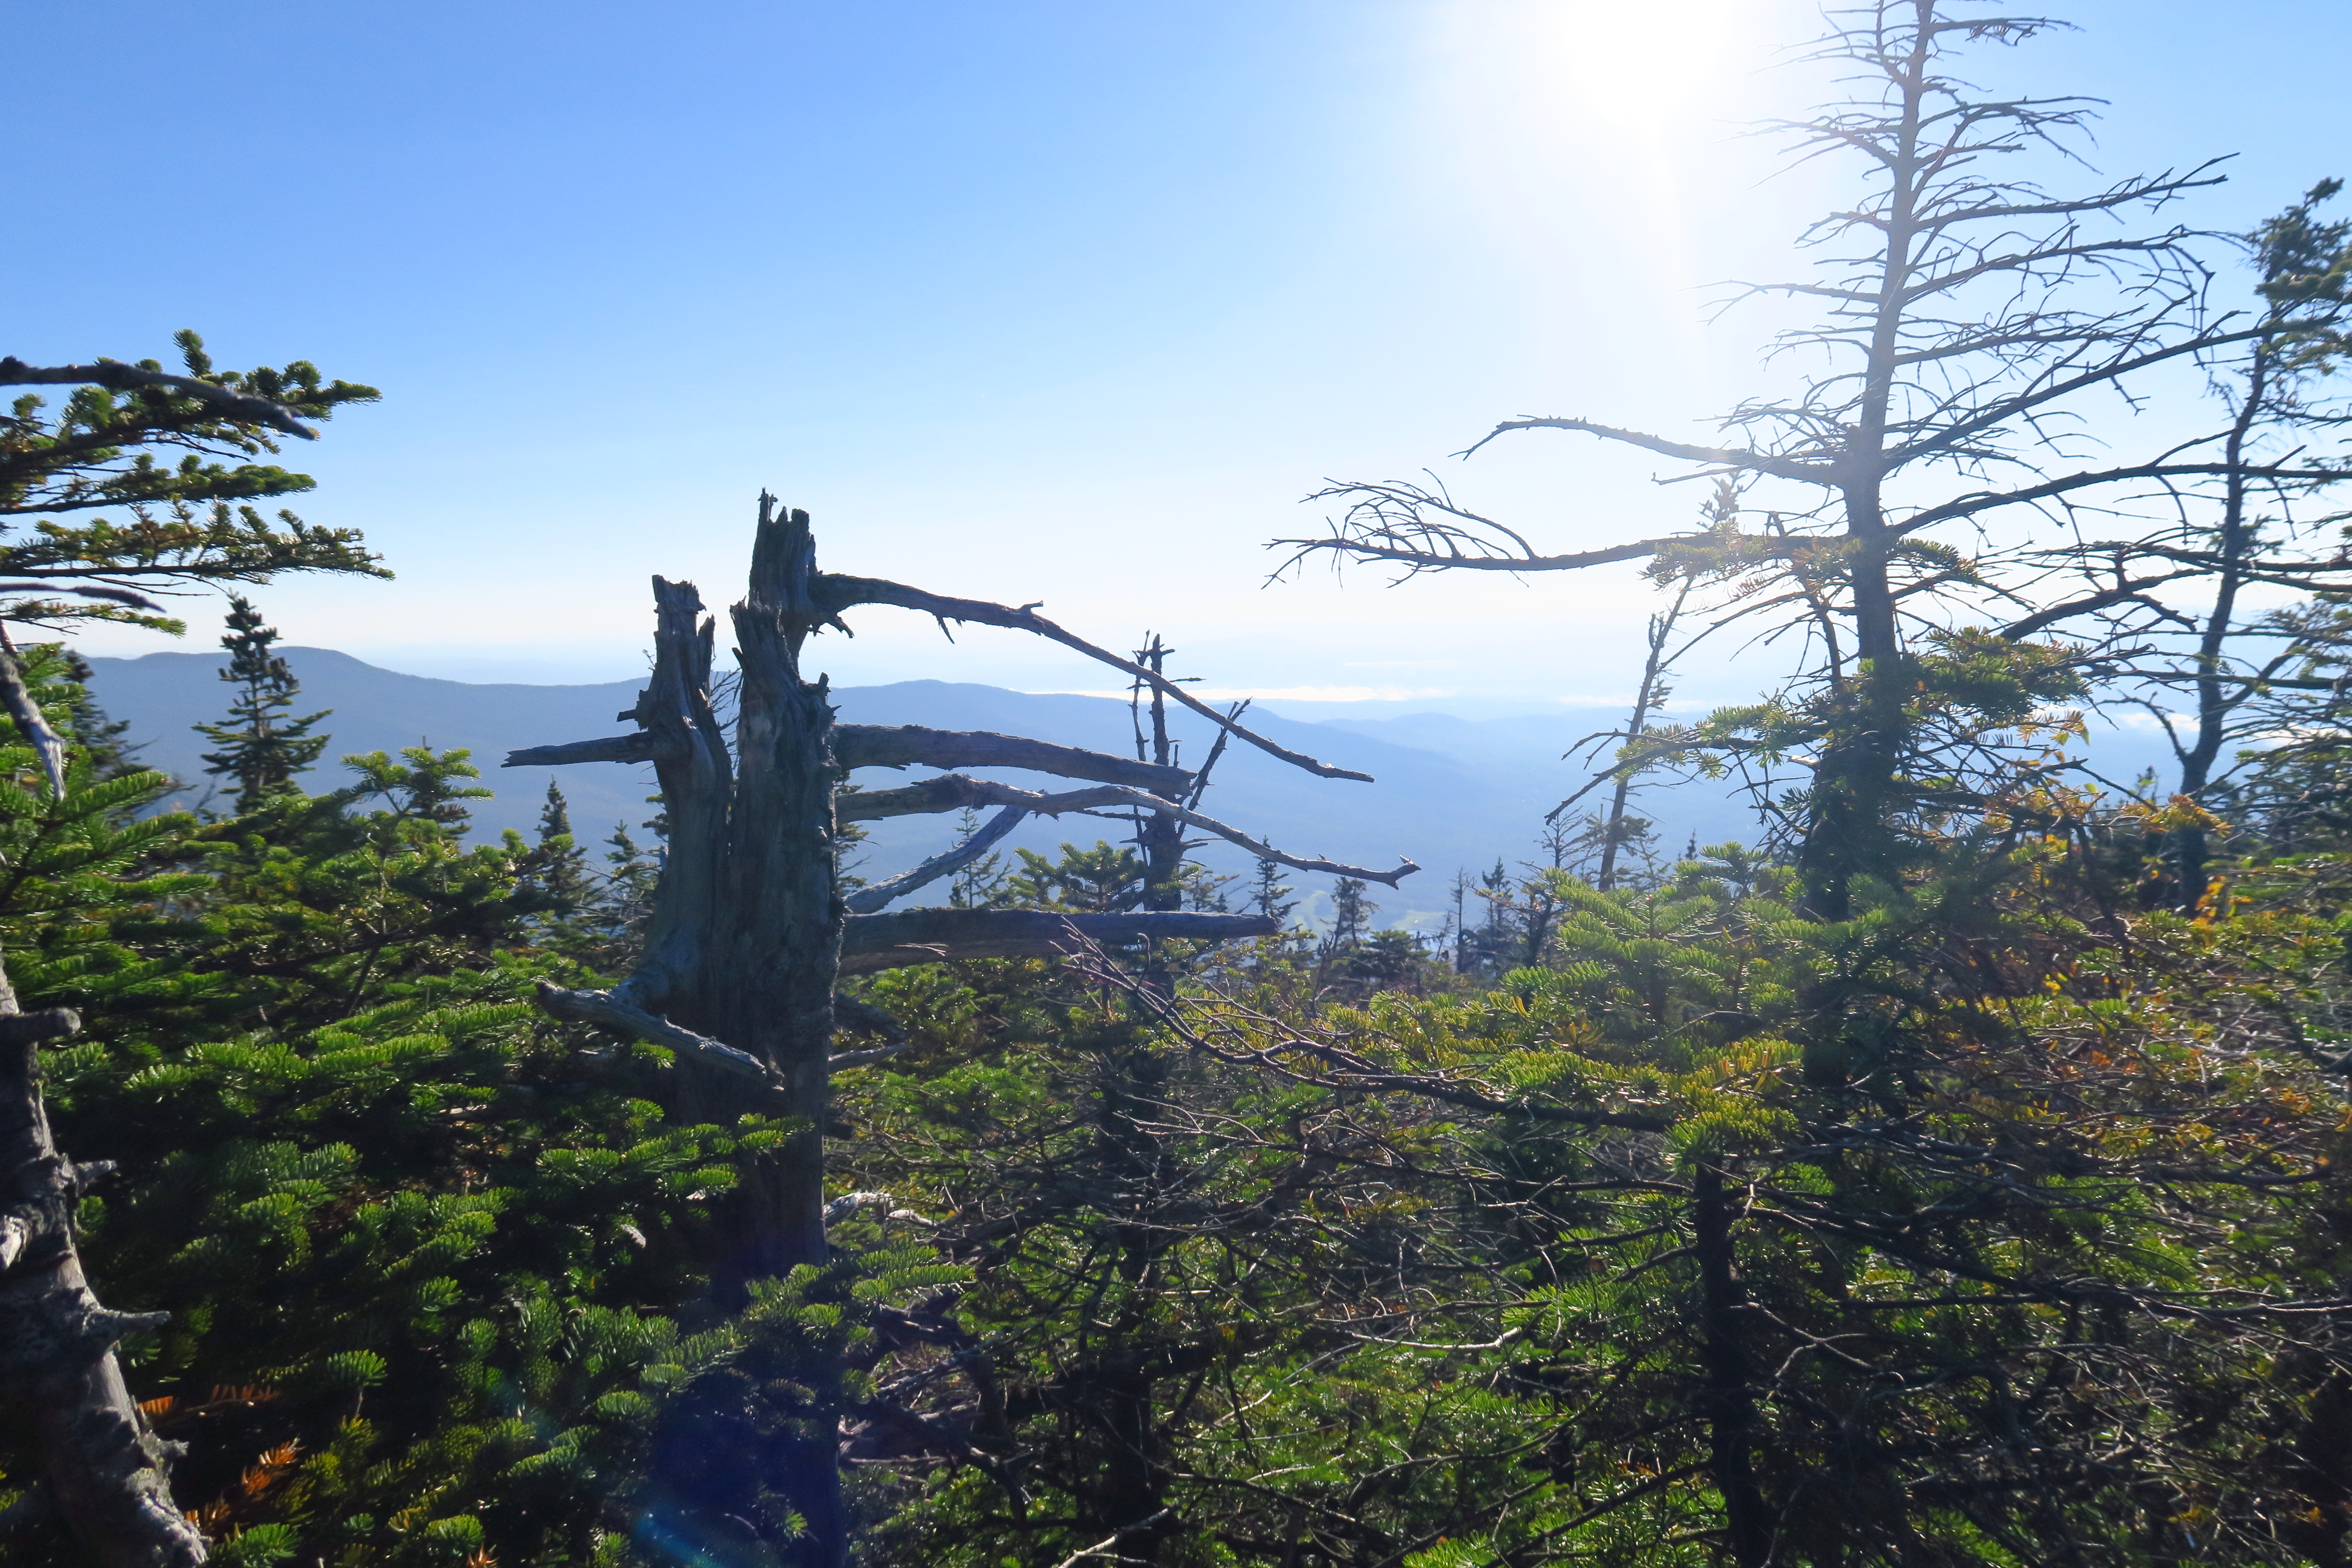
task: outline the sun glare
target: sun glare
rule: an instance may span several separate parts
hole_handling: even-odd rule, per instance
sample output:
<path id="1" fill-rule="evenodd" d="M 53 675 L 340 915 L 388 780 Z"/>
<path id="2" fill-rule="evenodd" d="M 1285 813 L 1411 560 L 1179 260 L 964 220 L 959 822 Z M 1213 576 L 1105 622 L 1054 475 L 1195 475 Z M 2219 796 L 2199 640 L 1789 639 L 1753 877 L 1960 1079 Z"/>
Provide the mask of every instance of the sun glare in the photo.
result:
<path id="1" fill-rule="evenodd" d="M 1570 0 L 1552 6 L 1543 48 L 1558 64 L 1568 112 L 1578 117 L 1633 128 L 1673 131 L 1711 121 L 1738 44 L 1746 36 L 1745 17 L 1754 10 L 1726 0 L 1696 0 L 1673 6 L 1627 5 L 1619 0 Z"/>
<path id="2" fill-rule="evenodd" d="M 1728 0 L 1689 0 L 1671 6 L 1631 5 L 1620 0 L 1458 0 L 1437 13 L 1436 51 L 1454 82 L 1455 109 L 1500 130 L 1507 124 L 1522 134 L 1586 136 L 1595 133 L 1673 138 L 1719 133 L 1727 89 L 1764 62 L 1759 16 L 1779 8 Z"/>

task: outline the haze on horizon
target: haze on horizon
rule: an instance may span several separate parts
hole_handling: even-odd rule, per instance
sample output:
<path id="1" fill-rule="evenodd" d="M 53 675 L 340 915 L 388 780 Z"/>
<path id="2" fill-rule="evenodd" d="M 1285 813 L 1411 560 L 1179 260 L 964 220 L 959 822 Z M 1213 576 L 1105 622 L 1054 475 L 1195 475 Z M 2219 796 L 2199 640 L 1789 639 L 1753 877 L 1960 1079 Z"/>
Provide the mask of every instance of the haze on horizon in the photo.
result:
<path id="1" fill-rule="evenodd" d="M 13 8 L 20 68 L 4 114 L 21 142 L 130 169 L 197 123 L 236 142 L 238 166 L 152 174 L 132 199 L 173 215 L 184 242 L 23 243 L 0 260 L 19 310 L 11 352 L 58 360 L 166 353 L 173 328 L 195 326 L 227 364 L 302 357 L 386 393 L 287 459 L 320 479 L 303 516 L 365 529 L 397 583 L 292 582 L 260 596 L 289 641 L 335 647 L 390 668 L 467 679 L 605 681 L 641 668 L 648 573 L 695 578 L 716 603 L 734 596 L 761 487 L 814 511 L 828 564 L 1045 609 L 1087 637 L 1121 647 L 1157 628 L 1209 689 L 1280 693 L 1292 709 L 1514 710 L 1620 699 L 1651 601 L 1631 566 L 1567 581 L 1307 579 L 1264 589 L 1266 538 L 1315 524 L 1297 500 L 1328 475 L 1380 479 L 1435 468 L 1462 497 L 1564 550 L 1680 525 L 1697 495 L 1649 483 L 1654 464 L 1563 437 L 1448 458 L 1509 415 L 1567 412 L 1682 433 L 1772 379 L 1755 360 L 1766 312 L 1705 324 L 1713 280 L 1786 274 L 1818 188 L 1740 124 L 1807 108 L 1819 86 L 1777 60 L 1817 25 L 1809 5 L 1698 0 L 1670 9 L 1568 0 L 1217 0 L 1173 10 L 1034 0 L 992 6 L 715 4 L 655 12 L 605 3 L 305 6 L 285 0 L 142 10 L 138 28 L 59 0 Z M 2343 58 L 2352 11 L 2298 0 L 2210 8 L 2097 0 L 2060 8 L 2084 29 L 2017 58 L 2024 86 L 2111 99 L 2097 161 L 2110 174 L 2238 153 L 2231 180 L 2185 222 L 2241 229 L 2352 159 L 2352 103 L 2308 89 L 2300 61 Z M 1077 659 L 975 628 L 950 648 L 914 616 L 822 650 L 838 684 L 935 678 L 1043 691 L 1101 689 Z M 42 185 L 26 158 L 8 175 L 47 234 L 118 233 L 126 199 L 106 181 Z M 1690 701 L 1752 692 L 1778 669 L 1757 657 L 1693 668 Z M 84 639 L 109 656 L 209 647 L 218 616 L 199 603 L 184 643 L 128 632 Z"/>

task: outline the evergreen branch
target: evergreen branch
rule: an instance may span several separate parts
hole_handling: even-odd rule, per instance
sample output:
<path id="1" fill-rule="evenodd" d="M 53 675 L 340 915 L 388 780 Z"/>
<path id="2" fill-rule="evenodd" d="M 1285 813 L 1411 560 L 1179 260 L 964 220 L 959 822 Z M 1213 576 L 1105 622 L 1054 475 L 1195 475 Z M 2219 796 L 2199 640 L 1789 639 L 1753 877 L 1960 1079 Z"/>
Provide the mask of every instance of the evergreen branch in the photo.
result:
<path id="1" fill-rule="evenodd" d="M 282 404 L 211 382 L 101 359 L 89 364 L 47 367 L 31 366 L 14 356 L 0 357 L 0 385 L 39 384 L 96 384 L 117 390 L 163 390 L 203 403 L 231 422 L 267 425 L 300 439 L 316 439 L 319 432 L 302 423 L 297 412 Z"/>

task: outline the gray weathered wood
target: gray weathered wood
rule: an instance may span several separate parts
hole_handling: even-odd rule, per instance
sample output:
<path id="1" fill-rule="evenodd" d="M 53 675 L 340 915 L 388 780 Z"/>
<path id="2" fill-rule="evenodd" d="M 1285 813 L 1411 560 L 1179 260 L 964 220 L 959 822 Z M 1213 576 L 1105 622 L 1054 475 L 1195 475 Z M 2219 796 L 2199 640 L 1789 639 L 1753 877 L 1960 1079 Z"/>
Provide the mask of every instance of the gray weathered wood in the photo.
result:
<path id="1" fill-rule="evenodd" d="M 891 727 L 841 725 L 835 732 L 835 752 L 844 769 L 879 766 L 1010 767 L 1180 794 L 1188 789 L 1192 776 L 1186 771 L 1089 751 L 989 731 L 948 731 L 916 726 Z"/>
<path id="2" fill-rule="evenodd" d="M 670 831 L 644 958 L 614 994 L 649 1012 L 691 1019 L 712 976 L 705 973 L 721 920 L 735 786 L 732 760 L 709 696 L 716 631 L 693 584 L 653 578 L 656 617 L 654 673 L 632 711 L 646 732 Z M 724 1029 L 709 1026 L 697 1031 L 730 1039 Z"/>
<path id="3" fill-rule="evenodd" d="M 807 514 L 780 511 L 763 493 L 747 598 L 730 611 L 742 682 L 732 752 L 709 702 L 715 628 L 692 585 L 654 579 L 657 613 L 654 675 L 631 710 L 635 734 L 511 752 L 508 765 L 652 760 L 668 819 L 668 839 L 644 959 L 611 994 L 542 988 L 545 1009 L 655 1040 L 677 1052 L 677 1118 L 729 1125 L 749 1110 L 785 1117 L 793 1129 L 782 1147 L 750 1169 L 718 1208 L 709 1261 L 717 1297 L 740 1302 L 752 1280 L 826 1261 L 822 1132 L 830 1124 L 829 1072 L 883 1059 L 905 1045 L 896 1021 L 835 995 L 837 976 L 951 957 L 1050 954 L 1084 945 L 1162 939 L 1215 941 L 1277 933 L 1278 922 L 1258 916 L 1157 911 L 1076 916 L 1034 910 L 932 910 L 849 916 L 838 882 L 836 795 L 847 771 L 875 766 L 1016 767 L 1097 782 L 1108 789 L 1049 797 L 954 776 L 843 796 L 848 816 L 874 818 L 989 801 L 1009 808 L 990 831 L 1000 835 L 1034 800 L 1072 810 L 1091 792 L 1100 803 L 1170 813 L 1262 852 L 1266 847 L 1191 810 L 1199 776 L 1180 768 L 992 732 L 835 725 L 824 679 L 803 673 L 803 644 L 850 603 L 888 603 L 1041 633 L 1150 679 L 1234 734 L 1325 776 L 1361 777 L 1284 750 L 1195 702 L 1156 674 L 1108 655 L 1028 613 L 817 573 Z M 847 1538 L 832 1444 L 794 1436 L 786 1491 L 809 1529 L 788 1551 L 798 1568 L 841 1568 Z M 881 1033 L 879 1047 L 833 1054 L 837 1007 L 844 1024 Z M 986 835 L 922 868 L 933 877 L 986 849 Z M 1391 880 L 1412 868 L 1381 873 L 1276 855 L 1287 864 Z M 926 879 L 922 874 L 871 891 L 876 903 Z"/>
<path id="4" fill-rule="evenodd" d="M 975 861 L 1007 835 L 1029 814 L 1018 805 L 1008 805 L 959 845 L 919 863 L 908 871 L 857 889 L 845 896 L 845 907 L 851 914 L 872 913 Z"/>
<path id="5" fill-rule="evenodd" d="M 844 973 L 862 973 L 950 959 L 1055 956 L 1088 944 L 1121 944 L 1146 940 L 1226 941 L 1280 933 L 1280 922 L 1264 916 L 1181 911 L 1138 911 L 1107 914 L 1068 914 L 1048 910 L 921 909 L 850 917 L 845 923 L 840 968 Z"/>
<path id="6" fill-rule="evenodd" d="M 675 1054 L 742 1080 L 758 1103 L 780 1111 L 785 1110 L 784 1087 L 776 1075 L 748 1054 L 694 1033 L 622 1001 L 608 992 L 567 989 L 542 979 L 537 985 L 537 1004 L 551 1016 L 569 1021 L 590 1023 L 667 1048 Z M 884 1046 L 829 1058 L 828 1067 L 835 1069 L 882 1060 L 903 1050 L 908 1043 L 903 1027 L 892 1016 L 852 997 L 835 996 L 835 1008 L 856 1026 L 882 1037 Z"/>
<path id="7" fill-rule="evenodd" d="M 951 619 L 1022 631 L 1043 637 L 1118 669 L 1257 748 L 1318 776 L 1373 782 L 1370 774 L 1327 764 L 1286 748 L 1239 724 L 1236 715 L 1222 714 L 1157 671 L 1082 639 L 1026 606 L 1013 607 L 942 595 L 886 580 L 827 574 L 817 576 L 815 587 L 818 601 L 829 616 L 857 604 L 891 605 L 937 616 L 942 626 Z"/>
<path id="8" fill-rule="evenodd" d="M 592 1023 L 661 1046 L 717 1070 L 769 1088 L 776 1081 L 768 1068 L 750 1054 L 697 1034 L 603 991 L 568 989 L 543 979 L 538 983 L 536 999 L 541 1008 L 551 1016 L 569 1021 Z"/>
<path id="9" fill-rule="evenodd" d="M 1092 811 L 1109 806 L 1127 806 L 1154 813 L 1221 837 L 1258 857 L 1302 870 L 1366 879 L 1393 887 L 1420 868 L 1409 859 L 1386 871 L 1291 854 L 1275 847 L 1222 822 L 1149 792 L 1118 785 L 1107 785 L 1055 794 L 1030 791 L 995 782 L 949 774 L 913 787 L 955 802 L 951 809 L 988 805 L 1044 816 Z M 844 798 L 842 809 L 845 818 L 863 817 L 870 812 L 875 797 L 860 792 Z M 903 815 L 887 801 L 879 816 Z M 871 912 L 852 902 L 853 912 Z M 895 795 L 903 792 L 877 792 L 877 795 Z M 890 894 L 894 899 L 912 888 Z"/>
<path id="10" fill-rule="evenodd" d="M 641 731 L 630 734 L 509 751 L 501 765 L 509 767 L 531 765 L 544 766 L 603 761 L 635 763 L 654 760 L 656 746 L 654 737 Z"/>
<path id="11" fill-rule="evenodd" d="M 96 1300 L 82 1272 L 71 1223 L 83 1187 L 110 1166 L 73 1164 L 55 1148 L 38 1087 L 37 1042 L 76 1033 L 79 1020 L 66 1009 L 23 1015 L 0 967 L 0 1236 L 5 1237 L 5 1263 L 0 1265 L 0 1399 L 14 1423 L 32 1435 L 39 1455 L 41 1487 L 89 1563 L 100 1568 L 194 1568 L 207 1557 L 203 1536 L 173 1503 L 168 1482 L 169 1448 L 151 1430 L 122 1380 L 114 1345 L 130 1331 L 163 1326 L 169 1314 L 110 1312 Z"/>
<path id="12" fill-rule="evenodd" d="M 22 738 L 33 748 L 51 785 L 53 796 L 62 799 L 66 789 L 66 757 L 64 744 L 26 686 L 17 653 L 4 626 L 0 626 L 0 706 L 14 721 Z"/>

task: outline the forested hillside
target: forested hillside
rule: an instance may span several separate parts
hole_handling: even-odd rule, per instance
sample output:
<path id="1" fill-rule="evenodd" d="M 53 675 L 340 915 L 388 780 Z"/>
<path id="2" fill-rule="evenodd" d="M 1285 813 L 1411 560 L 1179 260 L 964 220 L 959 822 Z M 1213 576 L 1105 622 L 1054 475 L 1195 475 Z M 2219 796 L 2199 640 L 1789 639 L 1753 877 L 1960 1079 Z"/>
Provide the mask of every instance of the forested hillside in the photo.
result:
<path id="1" fill-rule="evenodd" d="M 1572 786 L 1561 755 L 1606 719 L 1551 717 L 1473 721 L 1431 716 L 1310 723 L 1276 712 L 1260 715 L 1260 726 L 1300 750 L 1333 758 L 1373 777 L 1334 790 L 1257 753 L 1227 755 L 1214 774 L 1217 808 L 1257 825 L 1277 840 L 1348 859 L 1402 852 L 1433 872 L 1382 910 L 1381 921 L 1436 932 L 1453 910 L 1444 882 L 1454 870 L 1538 858 L 1543 815 Z M 301 687 L 303 706 L 330 713 L 318 728 L 332 736 L 318 784 L 343 783 L 341 755 L 427 743 L 493 763 L 508 752 L 598 730 L 635 700 L 636 681 L 573 687 L 467 683 L 401 675 L 323 648 L 282 647 L 280 653 Z M 965 682 L 916 681 L 835 689 L 832 699 L 844 721 L 877 724 L 962 724 L 1103 750 L 1132 747 L 1133 718 L 1127 703 L 1106 698 L 1014 692 Z M 140 763 L 190 783 L 168 799 L 192 808 L 218 783 L 203 770 L 205 742 L 188 720 L 213 717 L 226 698 L 216 676 L 228 656 L 169 653 L 135 659 L 90 658 L 92 693 L 137 747 Z M 614 768 L 561 779 L 583 839 L 603 840 L 617 824 L 635 831 L 654 814 L 652 770 Z M 1662 837 L 1711 842 L 1743 830 L 1749 815 L 1729 788 L 1696 787 L 1659 802 Z M 475 832 L 534 831 L 551 773 L 533 767 L 488 773 L 494 796 L 471 808 Z M 875 823 L 855 854 L 857 872 L 874 879 L 907 870 L 937 847 L 930 826 L 916 818 Z M 1029 818 L 1005 842 L 1053 855 L 1066 838 L 1089 843 L 1108 830 L 1076 819 Z M 1204 755 L 1216 729 L 1195 715 L 1173 718 L 1181 754 Z M 1222 841 L 1202 845 L 1198 858 L 1222 873 L 1248 875 L 1251 857 Z M 1311 885 L 1301 892 L 1328 905 L 1328 885 Z"/>
<path id="2" fill-rule="evenodd" d="M 360 537 L 261 507 L 312 486 L 277 459 L 378 396 L 303 363 L 229 374 L 184 332 L 179 363 L 0 363 L 19 395 L 0 432 L 0 1563 L 678 1568 L 1501 1568 L 2352 1563 L 2352 597 L 2339 371 L 2352 344 L 2352 233 L 2334 181 L 2256 195 L 2235 234 L 2173 224 L 2216 169 L 2086 176 L 2084 104 L 1979 94 L 1964 79 L 2052 26 L 1947 0 L 1885 0 L 1831 18 L 1838 100 L 1775 132 L 1847 182 L 1796 277 L 1752 288 L 1803 308 L 1759 394 L 1696 443 L 1578 416 L 1510 418 L 1478 444 L 1572 437 L 1632 447 L 1699 483 L 1690 527 L 1559 542 L 1419 481 L 1334 481 L 1324 531 L 1281 542 L 1286 558 L 1394 574 L 1561 574 L 1634 561 L 1656 595 L 1641 685 L 1622 721 L 1560 769 L 1556 812 L 1465 826 L 1509 858 L 1432 889 L 1409 821 L 1383 842 L 1320 843 L 1311 801 L 1370 788 L 1376 743 L 1195 697 L 1155 636 L 1138 649 L 907 567 L 905 582 L 832 570 L 823 520 L 762 493 L 747 509 L 741 586 L 653 578 L 646 676 L 510 738 L 510 755 L 346 747 L 267 615 L 267 584 L 299 574 L 382 574 Z M 1134 692 L 1122 733 L 1014 732 L 1043 710 L 954 677 L 958 642 L 902 710 L 830 689 L 825 656 L 879 608 L 1045 646 Z M 70 634 L 94 621 L 173 631 L 173 594 L 228 595 L 224 658 L 185 700 L 204 796 L 144 765 Z M 1671 700 L 1691 639 L 1722 634 L 1779 660 L 1749 701 L 1688 717 Z M 2145 713 L 2168 740 L 2154 773 L 2103 777 L 2082 744 L 2098 710 Z M 1743 803 L 1743 833 L 1693 844 L 1664 834 L 1678 791 Z M 606 842 L 564 791 L 596 775 L 646 809 Z M 495 764 L 538 803 L 527 831 L 473 823 Z M 1375 917 L 1408 900 L 1444 921 L 1419 937 Z M 887 831 L 921 855 L 857 860 Z"/>

